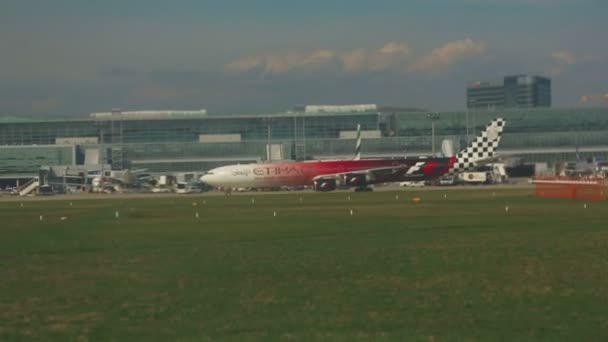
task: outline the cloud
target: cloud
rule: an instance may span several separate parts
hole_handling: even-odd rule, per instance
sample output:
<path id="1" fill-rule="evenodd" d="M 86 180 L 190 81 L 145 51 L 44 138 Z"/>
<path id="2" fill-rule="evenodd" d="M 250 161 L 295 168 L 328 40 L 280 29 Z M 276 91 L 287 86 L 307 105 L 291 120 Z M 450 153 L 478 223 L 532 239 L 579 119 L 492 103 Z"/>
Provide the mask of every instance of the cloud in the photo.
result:
<path id="1" fill-rule="evenodd" d="M 555 52 L 551 56 L 551 65 L 549 69 L 549 74 L 553 76 L 558 76 L 560 75 L 569 68 L 577 65 L 601 61 L 603 58 L 596 56 L 592 55 L 576 56 L 573 52 L 566 50 L 560 50 Z"/>
<path id="2" fill-rule="evenodd" d="M 604 93 L 585 95 L 581 96 L 580 101 L 584 103 L 585 102 L 597 100 L 606 101 L 608 104 L 608 92 Z"/>
<path id="3" fill-rule="evenodd" d="M 481 56 L 486 54 L 487 50 L 486 43 L 475 41 L 467 37 L 466 39 L 449 42 L 440 47 L 434 49 L 427 55 L 423 57 L 409 66 L 409 71 L 439 71 L 444 70 L 457 63 L 476 57 Z"/>
<path id="4" fill-rule="evenodd" d="M 296 69 L 316 69 L 334 60 L 336 53 L 334 50 L 322 49 L 307 53 L 296 53 L 292 52 L 288 53 L 262 56 L 251 56 L 239 59 L 227 65 L 226 69 L 233 72 L 242 72 L 257 69 L 261 69 L 264 73 L 273 74 L 281 74 Z"/>
<path id="5" fill-rule="evenodd" d="M 330 66 L 336 66 L 343 71 L 348 72 L 377 71 L 392 68 L 404 64 L 411 52 L 410 48 L 406 43 L 388 42 L 382 48 L 374 50 L 359 48 L 351 50 L 320 49 L 309 52 L 291 52 L 258 56 L 249 56 L 238 59 L 226 65 L 225 69 L 230 72 L 245 72 L 253 70 L 260 70 L 266 74 L 281 74 L 294 71 L 317 71 Z"/>
<path id="6" fill-rule="evenodd" d="M 378 71 L 390 69 L 399 68 L 408 61 L 408 57 L 412 54 L 412 50 L 406 43 L 388 42 L 380 49 L 371 51 L 366 49 L 359 49 L 343 52 L 340 57 L 344 71 L 358 72 L 363 71 Z"/>
<path id="7" fill-rule="evenodd" d="M 567 66 L 572 65 L 576 63 L 576 59 L 570 51 L 563 50 L 561 51 L 557 51 L 552 54 L 551 57 L 552 62 L 549 72 L 550 75 L 555 77 L 561 75 L 567 67 Z"/>
<path id="8" fill-rule="evenodd" d="M 350 50 L 322 49 L 305 52 L 270 53 L 265 55 L 255 56 L 247 56 L 236 60 L 226 65 L 225 70 L 235 73 L 258 71 L 264 74 L 282 74 L 290 72 L 316 72 L 333 69 L 346 73 L 376 72 L 389 70 L 401 73 L 409 72 L 438 72 L 447 70 L 453 65 L 485 54 L 487 50 L 485 43 L 466 38 L 467 39 L 452 41 L 434 49 L 428 54 L 416 60 L 412 59 L 413 50 L 408 44 L 399 42 L 387 42 L 380 48 L 376 49 L 358 48 Z"/>
<path id="9" fill-rule="evenodd" d="M 561 51 L 553 52 L 552 57 L 554 61 L 557 65 L 571 65 L 576 63 L 576 59 L 571 51 L 563 50 Z"/>

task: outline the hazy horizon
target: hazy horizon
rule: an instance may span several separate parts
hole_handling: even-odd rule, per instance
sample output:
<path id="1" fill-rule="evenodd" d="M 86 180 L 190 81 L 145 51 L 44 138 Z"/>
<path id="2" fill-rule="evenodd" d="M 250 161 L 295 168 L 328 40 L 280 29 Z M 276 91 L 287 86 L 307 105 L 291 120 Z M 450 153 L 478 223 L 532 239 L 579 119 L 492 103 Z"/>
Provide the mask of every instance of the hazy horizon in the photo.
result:
<path id="1" fill-rule="evenodd" d="M 71 116 L 112 109 L 207 109 L 212 112 L 282 111 L 298 104 L 334 104 L 367 103 L 438 110 L 456 110 L 465 108 L 466 83 L 477 80 L 500 80 L 506 74 L 530 74 L 552 77 L 554 107 L 574 107 L 582 105 L 580 98 L 585 95 L 607 93 L 608 47 L 603 44 L 608 3 L 598 0 L 427 0 L 401 1 L 391 0 L 372 2 L 357 0 L 346 1 L 314 0 L 298 3 L 268 0 L 250 2 L 233 0 L 220 2 L 185 0 L 166 2 L 160 0 L 94 3 L 64 0 L 43 3 L 8 0 L 0 14 L 0 45 L 3 55 L 0 65 L 0 115 L 56 115 Z M 590 100 L 586 105 L 601 105 Z"/>

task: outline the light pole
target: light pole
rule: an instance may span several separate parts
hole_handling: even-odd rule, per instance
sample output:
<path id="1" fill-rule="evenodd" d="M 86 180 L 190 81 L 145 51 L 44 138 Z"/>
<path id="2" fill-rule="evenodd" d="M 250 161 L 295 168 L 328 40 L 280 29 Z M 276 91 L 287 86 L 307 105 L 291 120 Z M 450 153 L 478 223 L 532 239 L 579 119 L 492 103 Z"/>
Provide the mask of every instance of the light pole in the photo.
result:
<path id="1" fill-rule="evenodd" d="M 469 105 L 467 104 L 466 112 L 465 116 L 466 134 L 466 139 L 467 145 L 470 141 L 469 136 L 469 119 L 468 121 L 469 115 Z"/>
<path id="2" fill-rule="evenodd" d="M 272 119 L 269 117 L 268 117 L 263 120 L 266 122 L 267 126 L 267 143 L 266 147 L 267 157 L 267 161 L 270 162 L 272 161 L 271 139 L 271 127 Z"/>
<path id="3" fill-rule="evenodd" d="M 476 112 L 476 107 L 473 107 L 472 114 L 472 125 L 473 135 L 475 135 L 477 131 L 476 122 L 476 116 L 477 110 Z"/>
<path id="4" fill-rule="evenodd" d="M 469 120 L 469 108 L 470 106 L 473 116 L 473 130 L 475 133 L 475 122 L 474 115 L 475 117 L 476 100 L 471 98 L 467 104 L 466 119 L 466 127 L 467 145 L 471 140 L 469 131 L 470 133 L 469 125 L 470 127 Z"/>
<path id="5" fill-rule="evenodd" d="M 432 146 L 432 155 L 434 156 L 436 152 L 435 145 L 435 120 L 436 122 L 439 118 L 439 114 L 435 112 L 433 113 L 428 113 L 427 116 L 428 119 L 431 120 L 431 126 L 432 130 L 431 134 Z"/>

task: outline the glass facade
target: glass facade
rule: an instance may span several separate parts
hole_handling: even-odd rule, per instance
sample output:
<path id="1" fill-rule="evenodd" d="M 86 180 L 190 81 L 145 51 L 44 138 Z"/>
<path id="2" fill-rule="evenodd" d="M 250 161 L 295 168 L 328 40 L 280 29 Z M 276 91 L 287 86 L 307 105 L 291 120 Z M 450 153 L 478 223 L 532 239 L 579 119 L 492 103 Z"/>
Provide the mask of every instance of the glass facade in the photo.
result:
<path id="1" fill-rule="evenodd" d="M 44 165 L 75 165 L 75 146 L 64 145 L 62 146 L 0 146 L 0 176 L 7 175 L 16 175 L 21 174 L 36 175 L 40 167 Z"/>
<path id="2" fill-rule="evenodd" d="M 363 139 L 362 156 L 430 154 L 432 145 L 430 112 L 413 112 L 379 108 L 378 112 L 350 113 L 296 113 L 245 115 L 206 115 L 194 118 L 85 119 L 24 121 L 14 120 L 0 121 L 0 173 L 31 172 L 32 168 L 44 165 L 80 164 L 84 162 L 86 149 L 99 149 L 100 163 L 110 164 L 115 168 L 146 168 L 150 171 L 182 171 L 203 170 L 220 165 L 266 159 L 266 143 L 282 145 L 284 159 L 335 158 L 347 158 L 354 154 L 355 139 L 340 139 L 341 131 L 355 131 L 359 123 L 362 130 L 377 132 L 378 138 Z M 585 108 L 563 109 L 535 108 L 511 110 L 477 110 L 441 112 L 435 122 L 435 144 L 440 147 L 442 139 L 452 139 L 456 148 L 461 148 L 485 127 L 490 120 L 501 116 L 508 121 L 500 149 L 507 151 L 516 151 L 529 161 L 555 161 L 569 156 L 573 159 L 576 148 L 594 147 L 593 157 L 608 151 L 608 108 Z M 49 158 L 17 152 L 35 147 L 43 151 Z M 42 145 L 62 151 L 59 157 L 45 149 Z M 73 145 L 59 145 L 68 141 Z"/>
<path id="3" fill-rule="evenodd" d="M 467 108 L 485 109 L 518 108 L 551 107 L 551 80 L 545 77 L 524 75 L 516 75 L 514 76 L 506 76 L 501 83 L 496 82 L 492 83 L 488 82 L 475 82 L 467 87 Z"/>

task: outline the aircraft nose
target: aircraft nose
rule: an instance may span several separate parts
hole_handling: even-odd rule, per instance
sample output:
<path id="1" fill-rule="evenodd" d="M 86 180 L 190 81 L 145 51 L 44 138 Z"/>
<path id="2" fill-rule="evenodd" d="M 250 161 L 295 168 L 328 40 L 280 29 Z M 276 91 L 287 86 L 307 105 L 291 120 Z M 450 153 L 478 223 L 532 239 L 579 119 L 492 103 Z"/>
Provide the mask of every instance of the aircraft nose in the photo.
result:
<path id="1" fill-rule="evenodd" d="M 216 181 L 215 183 L 216 178 L 214 175 L 210 174 L 206 174 L 202 176 L 201 175 L 200 180 L 201 182 L 210 186 L 215 186 Z"/>
<path id="2" fill-rule="evenodd" d="M 210 176 L 208 175 L 204 175 L 200 177 L 200 181 L 206 184 L 209 184 Z"/>

